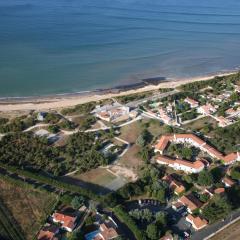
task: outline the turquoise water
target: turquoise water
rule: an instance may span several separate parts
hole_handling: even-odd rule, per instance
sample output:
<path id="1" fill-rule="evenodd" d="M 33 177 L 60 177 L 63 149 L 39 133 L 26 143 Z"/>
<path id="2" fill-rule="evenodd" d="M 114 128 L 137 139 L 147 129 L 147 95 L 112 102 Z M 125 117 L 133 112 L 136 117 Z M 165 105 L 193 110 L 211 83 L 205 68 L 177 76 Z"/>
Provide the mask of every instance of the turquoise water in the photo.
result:
<path id="1" fill-rule="evenodd" d="M 0 97 L 39 95 L 74 92 L 104 88 L 136 82 L 143 78 L 158 76 L 172 78 L 193 77 L 223 70 L 234 69 L 240 65 L 240 1 L 235 0 L 142 0 L 21 0 L 0 0 Z"/>

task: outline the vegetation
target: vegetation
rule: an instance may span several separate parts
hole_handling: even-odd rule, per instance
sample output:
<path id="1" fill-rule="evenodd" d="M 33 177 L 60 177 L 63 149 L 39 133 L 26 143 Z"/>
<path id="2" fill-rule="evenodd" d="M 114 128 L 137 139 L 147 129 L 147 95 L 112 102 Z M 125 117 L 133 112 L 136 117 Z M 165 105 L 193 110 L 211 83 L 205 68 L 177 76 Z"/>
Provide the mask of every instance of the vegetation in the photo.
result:
<path id="1" fill-rule="evenodd" d="M 23 116 L 22 117 L 18 117 L 11 120 L 12 121 L 7 121 L 6 119 L 2 118 L 1 117 L 0 129 L 0 133 L 16 132 L 20 132 L 34 125 L 35 125 L 36 122 L 34 118 L 33 117 L 29 117 Z"/>
<path id="2" fill-rule="evenodd" d="M 95 107 L 96 103 L 94 102 L 90 102 L 88 103 L 76 105 L 74 108 L 67 108 L 62 110 L 61 113 L 64 115 L 71 115 L 86 114 L 90 113 Z"/>
<path id="3" fill-rule="evenodd" d="M 203 208 L 203 213 L 202 211 L 204 218 L 205 218 L 211 223 L 217 222 L 216 221 L 224 218 L 229 214 L 231 210 L 231 206 L 226 198 L 222 198 L 217 196 L 213 198 L 207 206 Z"/>
<path id="4" fill-rule="evenodd" d="M 135 222 L 122 206 L 118 206 L 113 209 L 114 212 L 121 222 L 125 223 L 128 227 L 133 233 L 135 237 L 137 240 L 141 240 L 144 239 L 144 235 L 140 229 L 138 227 Z"/>

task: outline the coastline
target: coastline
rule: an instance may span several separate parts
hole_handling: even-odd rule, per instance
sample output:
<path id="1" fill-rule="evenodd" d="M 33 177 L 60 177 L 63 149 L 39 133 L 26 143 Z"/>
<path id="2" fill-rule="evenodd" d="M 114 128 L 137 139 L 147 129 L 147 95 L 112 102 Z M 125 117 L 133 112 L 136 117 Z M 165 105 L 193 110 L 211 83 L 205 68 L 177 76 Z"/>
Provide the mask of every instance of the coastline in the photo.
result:
<path id="1" fill-rule="evenodd" d="M 240 70 L 233 71 L 227 71 L 223 73 L 218 73 L 209 75 L 202 77 L 201 76 L 192 78 L 178 79 L 171 80 L 169 79 L 161 80 L 158 84 L 149 82 L 149 83 L 143 82 L 148 80 L 146 78 L 141 82 L 136 84 L 116 87 L 117 88 L 99 90 L 65 94 L 61 94 L 50 96 L 29 97 L 9 98 L 0 98 L 0 112 L 23 111 L 38 110 L 36 111 L 50 110 L 63 109 L 61 108 L 73 107 L 79 104 L 87 103 L 87 102 L 104 100 L 110 98 L 139 93 L 150 91 L 154 91 L 163 88 L 175 88 L 181 85 L 188 83 L 199 81 L 206 81 L 218 76 L 226 76 L 234 74 Z"/>

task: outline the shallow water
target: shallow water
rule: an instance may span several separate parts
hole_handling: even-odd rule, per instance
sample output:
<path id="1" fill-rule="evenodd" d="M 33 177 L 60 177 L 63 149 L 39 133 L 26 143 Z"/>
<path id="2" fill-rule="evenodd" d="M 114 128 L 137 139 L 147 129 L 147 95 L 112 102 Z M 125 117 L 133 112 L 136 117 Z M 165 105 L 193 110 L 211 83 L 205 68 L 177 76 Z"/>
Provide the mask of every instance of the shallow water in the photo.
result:
<path id="1" fill-rule="evenodd" d="M 136 82 L 143 78 L 159 76 L 170 78 L 178 78 L 193 77 L 223 70 L 234 69 L 240 65 L 240 0 L 203 0 L 199 1 L 189 0 L 73 0 L 0 0 L 0 97 L 9 96 L 19 96 L 40 95 L 81 91 L 112 87 L 118 85 Z"/>

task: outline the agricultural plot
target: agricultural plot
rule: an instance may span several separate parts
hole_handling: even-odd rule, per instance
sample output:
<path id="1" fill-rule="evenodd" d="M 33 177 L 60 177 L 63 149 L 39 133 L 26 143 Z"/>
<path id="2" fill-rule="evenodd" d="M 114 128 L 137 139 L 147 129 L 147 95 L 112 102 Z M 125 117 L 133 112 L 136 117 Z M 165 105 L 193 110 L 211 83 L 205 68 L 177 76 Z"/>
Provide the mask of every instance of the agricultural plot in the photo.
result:
<path id="1" fill-rule="evenodd" d="M 16 240 L 20 239 L 32 240 L 36 235 L 41 227 L 42 223 L 51 212 L 56 202 L 56 196 L 52 194 L 35 190 L 22 188 L 15 186 L 0 179 L 0 184 L 1 200 L 0 205 L 0 233 L 4 236 L 8 237 L 5 239 Z"/>

